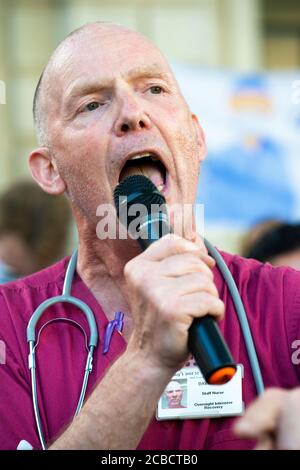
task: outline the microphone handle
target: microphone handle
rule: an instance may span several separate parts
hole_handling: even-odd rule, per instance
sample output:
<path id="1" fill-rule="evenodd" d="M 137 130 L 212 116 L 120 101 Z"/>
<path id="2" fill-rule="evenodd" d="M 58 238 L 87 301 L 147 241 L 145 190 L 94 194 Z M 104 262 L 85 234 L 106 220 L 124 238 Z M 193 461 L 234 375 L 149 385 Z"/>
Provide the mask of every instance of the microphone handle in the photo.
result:
<path id="1" fill-rule="evenodd" d="M 227 383 L 234 375 L 237 368 L 234 360 L 214 318 L 210 315 L 198 319 L 194 319 L 189 330 L 188 343 L 188 347 L 193 356 L 207 383 L 217 385 Z M 160 213 L 146 217 L 141 223 L 139 229 L 140 238 L 137 239 L 143 251 L 154 242 L 163 236 L 172 232 L 166 214 Z"/>
<path id="2" fill-rule="evenodd" d="M 194 319 L 189 329 L 188 344 L 189 349 L 193 356 L 207 383 L 215 385 L 218 385 L 226 383 L 232 378 L 236 371 L 236 365 L 232 357 L 228 347 L 218 327 L 217 323 L 210 314 L 198 319 Z"/>

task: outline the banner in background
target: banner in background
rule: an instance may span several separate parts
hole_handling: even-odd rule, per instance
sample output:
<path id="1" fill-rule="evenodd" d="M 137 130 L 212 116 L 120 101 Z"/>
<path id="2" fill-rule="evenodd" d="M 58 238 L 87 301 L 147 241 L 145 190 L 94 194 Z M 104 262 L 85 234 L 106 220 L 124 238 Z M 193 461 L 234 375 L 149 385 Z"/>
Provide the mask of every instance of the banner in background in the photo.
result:
<path id="1" fill-rule="evenodd" d="M 229 226 L 244 230 L 257 222 L 267 219 L 282 219 L 288 221 L 300 220 L 300 99 L 296 99 L 300 92 L 300 72 L 244 75 L 227 72 L 208 71 L 188 66 L 175 65 L 173 69 L 184 95 L 203 128 L 207 138 L 208 156 L 202 166 L 198 191 L 197 202 L 205 204 L 205 220 L 207 224 Z"/>

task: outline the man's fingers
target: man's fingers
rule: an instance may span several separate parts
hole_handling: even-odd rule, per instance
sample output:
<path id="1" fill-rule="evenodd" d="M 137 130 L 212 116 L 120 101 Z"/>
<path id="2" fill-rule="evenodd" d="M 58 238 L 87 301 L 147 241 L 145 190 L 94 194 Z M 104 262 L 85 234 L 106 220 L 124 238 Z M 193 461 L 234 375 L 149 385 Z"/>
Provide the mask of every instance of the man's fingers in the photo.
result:
<path id="1" fill-rule="evenodd" d="M 300 448 L 300 387 L 288 391 L 285 398 L 283 410 L 279 418 L 278 423 L 278 429 L 276 443 L 276 448 L 284 450 L 299 450 Z"/>
<path id="2" fill-rule="evenodd" d="M 199 293 L 195 293 L 182 296 L 179 297 L 176 303 L 178 304 L 179 310 L 181 314 L 185 314 L 189 315 L 194 318 L 199 318 L 209 314 L 213 316 L 218 320 L 220 320 L 223 318 L 225 309 L 224 304 L 219 298 L 217 298 L 206 292 Z"/>
<path id="3" fill-rule="evenodd" d="M 195 237 L 194 235 L 193 242 L 198 246 L 201 252 L 201 253 L 206 254 L 209 258 L 209 259 L 213 261 L 213 265 L 211 266 L 208 264 L 211 269 L 216 266 L 216 262 L 212 256 L 210 255 L 209 254 L 204 242 L 204 240 L 199 234 L 195 232 Z"/>
<path id="4" fill-rule="evenodd" d="M 197 272 L 195 273 L 190 273 L 172 280 L 172 287 L 177 295 L 185 295 L 195 293 L 205 292 L 217 298 L 219 297 L 218 291 L 214 283 L 208 278 L 206 274 Z"/>
<path id="5" fill-rule="evenodd" d="M 269 435 L 263 435 L 259 440 L 254 450 L 274 450 L 275 448 L 275 443 L 274 438 Z"/>
<path id="6" fill-rule="evenodd" d="M 193 238 L 193 242 L 198 245 L 201 250 L 202 251 L 208 253 L 208 252 L 203 239 L 197 232 L 195 232 Z"/>
<path id="7" fill-rule="evenodd" d="M 267 391 L 253 403 L 250 406 L 247 410 L 245 416 L 238 420 L 234 428 L 235 433 L 241 438 L 254 439 L 258 439 L 262 436 L 274 431 L 279 416 L 283 405 L 284 396 L 286 392 L 284 390 L 276 389 L 271 389 Z"/>
<path id="8" fill-rule="evenodd" d="M 201 250 L 198 245 L 190 241 L 184 239 L 176 235 L 172 234 L 168 234 L 163 237 L 155 242 L 145 250 L 143 256 L 154 261 L 159 261 L 169 256 L 175 255 L 187 252 L 191 252 L 197 255 L 200 255 Z"/>
<path id="9" fill-rule="evenodd" d="M 161 261 L 162 274 L 169 277 L 175 277 L 184 275 L 189 273 L 198 272 L 204 272 L 213 281 L 213 273 L 211 269 L 214 265 L 214 260 L 207 255 L 200 252 L 196 255 L 192 253 L 185 253 L 180 254 L 171 256 Z"/>
<path id="10" fill-rule="evenodd" d="M 241 438 L 254 439 L 258 440 L 256 450 L 272 449 L 295 450 L 300 450 L 300 428 L 299 424 L 300 408 L 300 387 L 293 390 L 270 389 L 261 397 L 252 404 L 247 411 L 245 416 L 237 422 L 234 429 L 236 434 Z"/>

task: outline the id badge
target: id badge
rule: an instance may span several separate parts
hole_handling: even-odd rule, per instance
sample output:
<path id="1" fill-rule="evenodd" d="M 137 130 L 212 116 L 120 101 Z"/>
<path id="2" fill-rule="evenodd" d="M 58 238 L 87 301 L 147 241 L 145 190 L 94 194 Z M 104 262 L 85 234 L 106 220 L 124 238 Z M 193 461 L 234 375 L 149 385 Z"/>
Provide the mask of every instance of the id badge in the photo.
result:
<path id="1" fill-rule="evenodd" d="M 158 403 L 156 414 L 157 420 L 183 419 L 191 419 L 212 418 L 234 416 L 239 416 L 243 414 L 244 410 L 244 404 L 242 398 L 242 390 L 243 368 L 242 364 L 238 364 L 236 372 L 232 379 L 227 383 L 223 385 L 211 385 L 207 384 L 198 367 L 185 367 L 177 372 L 167 386 Z"/>

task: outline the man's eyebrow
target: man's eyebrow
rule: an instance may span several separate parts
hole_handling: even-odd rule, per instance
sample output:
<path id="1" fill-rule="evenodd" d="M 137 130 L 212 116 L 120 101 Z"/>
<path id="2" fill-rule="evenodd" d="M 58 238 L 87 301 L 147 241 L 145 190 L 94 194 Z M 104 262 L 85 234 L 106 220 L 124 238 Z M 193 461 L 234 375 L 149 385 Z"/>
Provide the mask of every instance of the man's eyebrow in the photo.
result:
<path id="1" fill-rule="evenodd" d="M 67 92 L 64 98 L 64 103 L 67 105 L 75 98 L 86 95 L 106 89 L 113 86 L 113 82 L 111 79 L 103 80 L 97 80 L 95 79 L 91 80 L 87 78 L 82 78 L 75 81 L 75 82 Z M 162 72 L 160 68 L 155 66 L 151 66 L 149 67 L 139 67 L 131 69 L 127 74 L 127 78 L 132 81 L 139 79 L 148 78 L 158 78 L 170 82 L 170 76 L 167 72 Z"/>
<path id="2" fill-rule="evenodd" d="M 139 78 L 158 78 L 163 79 L 167 81 L 170 81 L 170 74 L 166 72 L 163 72 L 160 67 L 154 66 L 150 66 L 148 67 L 139 67 L 132 69 L 128 72 L 128 77 L 131 81 L 132 80 Z"/>
<path id="3" fill-rule="evenodd" d="M 74 98 L 81 96 L 87 95 L 106 88 L 111 86 L 111 81 L 105 81 L 91 80 L 84 78 L 86 79 L 81 79 L 75 82 L 75 83 L 67 92 L 64 98 L 65 104 L 69 104 Z"/>

